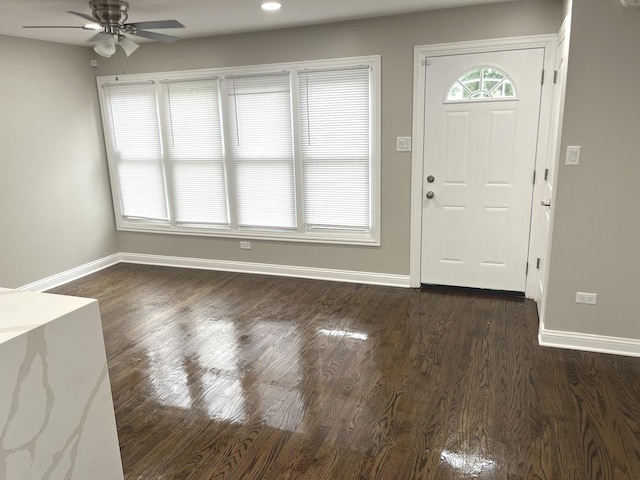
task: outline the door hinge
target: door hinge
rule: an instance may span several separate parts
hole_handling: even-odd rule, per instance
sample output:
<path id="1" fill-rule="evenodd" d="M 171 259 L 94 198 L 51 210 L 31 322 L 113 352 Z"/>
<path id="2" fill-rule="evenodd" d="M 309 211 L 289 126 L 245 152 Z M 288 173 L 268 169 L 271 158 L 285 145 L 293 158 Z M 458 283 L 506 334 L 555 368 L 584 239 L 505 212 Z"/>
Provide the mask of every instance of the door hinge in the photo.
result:
<path id="1" fill-rule="evenodd" d="M 536 261 L 536 269 L 540 269 L 541 262 L 541 258 L 537 258 Z"/>
<path id="2" fill-rule="evenodd" d="M 526 265 L 526 269 L 525 273 L 528 274 L 529 268 L 529 264 L 527 261 Z"/>
<path id="3" fill-rule="evenodd" d="M 536 180 L 536 172 L 534 169 L 533 174 L 533 183 L 535 186 Z"/>
<path id="4" fill-rule="evenodd" d="M 549 170 L 547 167 L 544 171 L 544 179 L 545 181 L 548 180 L 549 174 Z"/>
<path id="5" fill-rule="evenodd" d="M 429 58 L 425 58 L 422 62 L 422 66 L 427 66 L 431 64 L 431 59 Z"/>
<path id="6" fill-rule="evenodd" d="M 544 85 L 545 74 L 545 70 L 543 68 L 541 78 L 541 84 Z"/>
<path id="7" fill-rule="evenodd" d="M 555 70 L 554 72 L 553 83 L 556 84 L 557 84 L 558 74 L 558 70 Z"/>

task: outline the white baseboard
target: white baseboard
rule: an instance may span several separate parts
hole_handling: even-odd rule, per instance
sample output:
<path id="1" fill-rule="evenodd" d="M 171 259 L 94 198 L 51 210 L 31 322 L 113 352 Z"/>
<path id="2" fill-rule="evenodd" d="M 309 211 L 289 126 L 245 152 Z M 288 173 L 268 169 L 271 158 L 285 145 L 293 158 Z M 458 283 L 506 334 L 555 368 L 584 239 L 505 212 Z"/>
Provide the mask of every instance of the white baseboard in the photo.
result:
<path id="1" fill-rule="evenodd" d="M 400 287 L 410 288 L 410 282 L 409 275 L 402 275 L 318 268 L 231 261 L 181 257 L 128 253 L 120 253 L 120 261 L 128 263 L 152 265 L 210 270 L 280 276 L 365 284 Z"/>
<path id="2" fill-rule="evenodd" d="M 18 288 L 18 290 L 25 291 L 42 292 L 56 287 L 80 278 L 108 267 L 115 265 L 120 262 L 120 253 L 111 255 L 74 268 L 48 277 Z"/>
<path id="3" fill-rule="evenodd" d="M 67 283 L 119 263 L 129 263 L 198 269 L 290 277 L 366 284 L 410 288 L 409 275 L 402 275 L 305 267 L 205 259 L 130 253 L 117 253 L 18 288 L 18 290 L 41 292 Z"/>
<path id="4" fill-rule="evenodd" d="M 629 356 L 636 357 L 640 357 L 640 340 L 617 337 L 613 337 L 591 334 L 551 330 L 545 329 L 543 321 L 541 323 L 538 338 L 540 345 L 552 347 L 594 352 Z"/>

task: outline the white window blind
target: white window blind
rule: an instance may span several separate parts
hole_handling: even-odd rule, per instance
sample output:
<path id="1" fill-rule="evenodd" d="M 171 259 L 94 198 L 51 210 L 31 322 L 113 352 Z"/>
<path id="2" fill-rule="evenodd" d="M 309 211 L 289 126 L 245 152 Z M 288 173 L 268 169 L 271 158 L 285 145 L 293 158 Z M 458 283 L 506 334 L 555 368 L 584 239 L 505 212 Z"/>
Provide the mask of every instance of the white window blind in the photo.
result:
<path id="1" fill-rule="evenodd" d="M 301 148 L 304 199 L 304 220 L 306 226 L 313 228 L 369 229 L 371 225 L 371 139 L 370 68 L 354 68 L 322 71 L 304 71 L 299 73 L 299 87 Z"/>
<path id="2" fill-rule="evenodd" d="M 242 227 L 258 227 L 296 229 L 296 220 L 290 79 L 287 73 L 246 76 L 236 76 L 227 78 L 229 125 L 238 225 Z"/>
<path id="3" fill-rule="evenodd" d="M 163 81 L 161 97 L 163 126 L 165 142 L 165 152 L 169 173 L 175 222 L 179 225 L 229 225 L 225 174 L 223 159 L 223 148 L 219 98 L 219 82 L 217 78 L 189 80 Z"/>
<path id="4" fill-rule="evenodd" d="M 99 77 L 98 82 L 117 225 L 119 230 L 290 241 L 367 245 L 378 245 L 380 236 L 380 171 L 379 144 L 380 57 L 364 57 L 227 68 Z"/>
<path id="5" fill-rule="evenodd" d="M 155 91 L 156 87 L 153 82 L 125 84 L 108 84 L 103 86 L 103 104 L 105 119 L 105 130 L 110 141 L 112 162 L 117 180 L 122 215 L 127 218 L 152 220 L 168 222 L 169 218 L 166 199 L 165 184 Z"/>

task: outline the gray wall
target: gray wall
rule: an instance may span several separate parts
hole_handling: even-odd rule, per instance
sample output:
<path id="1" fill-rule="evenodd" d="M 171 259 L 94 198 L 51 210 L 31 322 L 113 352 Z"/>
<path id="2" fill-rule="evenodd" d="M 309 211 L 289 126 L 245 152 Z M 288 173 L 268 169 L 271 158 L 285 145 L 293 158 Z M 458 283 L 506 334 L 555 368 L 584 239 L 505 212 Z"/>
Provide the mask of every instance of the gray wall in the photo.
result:
<path id="1" fill-rule="evenodd" d="M 181 41 L 173 45 L 145 44 L 127 61 L 120 57 L 107 60 L 100 58 L 97 74 L 134 73 L 257 64 L 377 54 L 382 55 L 383 70 L 382 131 L 382 247 L 351 247 L 253 241 L 253 251 L 240 251 L 239 240 L 183 237 L 153 234 L 117 233 L 119 251 L 329 268 L 399 274 L 409 274 L 409 258 L 411 159 L 409 154 L 395 153 L 395 137 L 411 135 L 412 102 L 413 47 L 417 45 L 544 33 L 556 33 L 560 27 L 562 3 L 558 0 L 525 0 L 494 5 L 452 9 L 309 27 Z"/>
<path id="2" fill-rule="evenodd" d="M 116 252 L 111 202 L 103 151 L 103 142 L 99 128 L 95 82 L 88 64 L 91 57 L 88 49 L 0 36 L 0 63 L 1 67 L 0 108 L 0 286 L 15 288 L 44 278 Z"/>
<path id="3" fill-rule="evenodd" d="M 571 35 L 561 159 L 558 177 L 554 230 L 550 268 L 549 294 L 544 326 L 549 329 L 640 339 L 640 321 L 635 301 L 640 285 L 640 213 L 638 209 L 638 197 L 640 177 L 640 97 L 636 91 L 640 73 L 640 10 L 629 10 L 621 7 L 618 0 L 575 0 L 573 4 Z M 582 145 L 581 165 L 576 167 L 562 166 L 567 145 Z M 598 305 L 592 306 L 575 304 L 575 291 L 598 293 Z"/>

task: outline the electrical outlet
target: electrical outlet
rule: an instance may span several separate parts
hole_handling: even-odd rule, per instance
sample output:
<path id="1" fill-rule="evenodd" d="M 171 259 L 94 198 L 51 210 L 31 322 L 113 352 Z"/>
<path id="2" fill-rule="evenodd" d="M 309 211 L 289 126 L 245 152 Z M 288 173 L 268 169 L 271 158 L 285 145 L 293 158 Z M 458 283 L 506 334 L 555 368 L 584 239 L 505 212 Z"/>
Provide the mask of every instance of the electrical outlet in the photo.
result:
<path id="1" fill-rule="evenodd" d="M 240 248 L 246 250 L 251 250 L 251 242 L 247 241 L 241 241 L 240 244 Z"/>
<path id="2" fill-rule="evenodd" d="M 597 302 L 597 294 L 594 293 L 576 292 L 576 303 L 588 304 L 595 305 Z"/>

